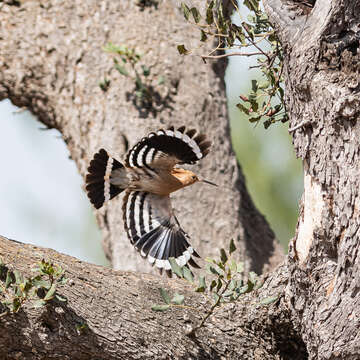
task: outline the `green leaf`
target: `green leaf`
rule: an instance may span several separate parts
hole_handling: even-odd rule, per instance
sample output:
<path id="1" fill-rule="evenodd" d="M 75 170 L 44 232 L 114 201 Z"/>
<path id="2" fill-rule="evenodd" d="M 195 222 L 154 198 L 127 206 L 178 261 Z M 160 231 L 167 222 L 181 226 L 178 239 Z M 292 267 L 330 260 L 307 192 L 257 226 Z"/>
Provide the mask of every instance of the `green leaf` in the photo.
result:
<path id="1" fill-rule="evenodd" d="M 168 310 L 170 307 L 170 305 L 154 305 L 150 308 L 154 311 L 158 311 L 160 312 Z"/>
<path id="2" fill-rule="evenodd" d="M 165 289 L 161 288 L 159 288 L 160 294 L 166 304 L 170 304 L 170 297 Z"/>
<path id="3" fill-rule="evenodd" d="M 216 268 L 212 266 L 208 266 L 207 269 L 209 272 L 210 273 L 211 273 L 218 276 L 222 275 Z"/>
<path id="4" fill-rule="evenodd" d="M 191 10 L 190 10 L 194 19 L 195 23 L 198 23 L 199 22 L 201 17 L 199 12 L 197 8 L 196 7 L 192 7 Z"/>
<path id="5" fill-rule="evenodd" d="M 208 38 L 206 34 L 202 29 L 201 32 L 201 36 L 200 40 L 201 42 L 205 42 L 207 39 Z"/>
<path id="6" fill-rule="evenodd" d="M 199 279 L 199 285 L 197 289 L 194 291 L 199 292 L 204 292 L 206 288 L 205 276 L 204 278 L 204 276 L 200 276 Z"/>
<path id="7" fill-rule="evenodd" d="M 158 85 L 161 85 L 165 83 L 165 77 L 161 75 L 158 80 Z"/>
<path id="8" fill-rule="evenodd" d="M 185 55 L 189 53 L 189 52 L 182 43 L 181 45 L 179 45 L 178 44 L 177 49 L 180 55 Z"/>
<path id="9" fill-rule="evenodd" d="M 236 291 L 239 295 L 244 294 L 248 292 L 249 292 L 249 285 L 247 284 L 241 287 L 236 289 Z"/>
<path id="10" fill-rule="evenodd" d="M 199 293 L 205 292 L 205 288 L 201 286 L 200 286 L 196 288 L 195 291 L 196 292 L 201 292 Z"/>
<path id="11" fill-rule="evenodd" d="M 102 91 L 106 92 L 108 89 L 110 85 L 110 80 L 109 80 L 105 78 L 102 82 L 99 83 L 99 87 L 100 87 Z"/>
<path id="12" fill-rule="evenodd" d="M 53 283 L 48 291 L 45 296 L 43 300 L 46 301 L 48 301 L 52 299 L 55 293 L 57 285 L 56 283 Z"/>
<path id="13" fill-rule="evenodd" d="M 237 282 L 236 280 L 232 279 L 229 285 L 228 289 L 231 291 L 232 291 L 236 288 Z"/>
<path id="14" fill-rule="evenodd" d="M 5 288 L 7 289 L 13 281 L 13 273 L 9 270 L 8 269 L 6 278 L 5 283 Z"/>
<path id="15" fill-rule="evenodd" d="M 140 99 L 140 101 L 143 97 L 143 91 L 135 91 L 135 93 L 136 97 Z"/>
<path id="16" fill-rule="evenodd" d="M 275 302 L 279 299 L 279 296 L 277 295 L 273 296 L 270 296 L 265 298 L 261 300 L 259 304 L 263 305 L 267 305 Z"/>
<path id="17" fill-rule="evenodd" d="M 61 296 L 57 294 L 56 293 L 55 297 L 58 301 L 65 302 L 67 302 L 67 299 L 66 298 Z"/>
<path id="18" fill-rule="evenodd" d="M 188 6 L 184 3 L 181 3 L 181 7 L 183 11 L 184 16 L 186 20 L 189 20 L 190 10 Z"/>
<path id="19" fill-rule="evenodd" d="M 256 0 L 244 0 L 243 4 L 250 10 L 255 12 L 258 11 L 259 7 L 259 2 Z"/>
<path id="20" fill-rule="evenodd" d="M 259 116 L 250 117 L 249 120 L 251 123 L 256 122 L 257 122 L 261 119 L 261 115 Z"/>
<path id="21" fill-rule="evenodd" d="M 234 241 L 235 240 L 231 239 L 229 247 L 229 252 L 230 256 L 236 249 L 236 245 L 235 247 Z"/>
<path id="22" fill-rule="evenodd" d="M 264 121 L 263 125 L 265 129 L 268 129 L 269 127 L 272 123 L 272 121 L 268 119 L 269 120 Z"/>
<path id="23" fill-rule="evenodd" d="M 250 282 L 251 281 L 254 285 L 258 280 L 258 275 L 254 272 L 250 271 L 248 277 Z"/>
<path id="24" fill-rule="evenodd" d="M 136 87 L 138 90 L 142 91 L 144 90 L 144 86 L 142 81 L 139 75 L 136 75 L 135 82 Z"/>
<path id="25" fill-rule="evenodd" d="M 255 94 L 257 91 L 258 87 L 257 80 L 251 80 L 252 88 L 252 90 Z"/>
<path id="26" fill-rule="evenodd" d="M 220 250 L 220 257 L 222 264 L 225 264 L 227 262 L 228 258 L 226 253 L 224 249 L 222 247 Z"/>
<path id="27" fill-rule="evenodd" d="M 249 115 L 249 109 L 248 109 L 243 105 L 240 103 L 236 104 L 236 105 L 239 109 L 241 111 L 247 115 Z"/>
<path id="28" fill-rule="evenodd" d="M 255 284 L 254 289 L 255 290 L 259 289 L 263 286 L 265 282 L 264 279 L 258 279 Z"/>
<path id="29" fill-rule="evenodd" d="M 76 324 L 76 326 L 75 326 L 78 332 L 82 334 L 83 333 L 88 329 L 88 325 L 85 323 L 78 323 L 80 324 Z"/>
<path id="30" fill-rule="evenodd" d="M 184 296 L 180 294 L 176 293 L 175 292 L 173 299 L 172 297 L 171 302 L 175 304 L 180 305 L 184 302 Z"/>
<path id="31" fill-rule="evenodd" d="M 270 82 L 267 80 L 263 80 L 265 81 L 260 81 L 258 84 L 258 88 L 261 89 L 265 89 L 269 87 L 270 86 Z"/>
<path id="32" fill-rule="evenodd" d="M 280 96 L 282 100 L 284 96 L 284 91 L 282 87 L 279 86 L 278 91 L 280 95 Z"/>
<path id="33" fill-rule="evenodd" d="M 15 286 L 15 293 L 16 297 L 23 297 L 23 292 L 20 286 Z"/>
<path id="34" fill-rule="evenodd" d="M 145 65 L 141 65 L 143 71 L 143 75 L 146 77 L 150 75 L 150 68 Z"/>
<path id="35" fill-rule="evenodd" d="M 114 65 L 115 69 L 121 74 L 125 76 L 128 76 L 129 74 L 125 67 L 124 67 L 120 65 L 118 65 L 120 64 L 116 62 Z"/>
<path id="36" fill-rule="evenodd" d="M 242 273 L 244 270 L 244 264 L 245 263 L 241 262 L 237 264 L 237 273 Z"/>
<path id="37" fill-rule="evenodd" d="M 255 23 L 256 21 L 254 16 L 249 14 L 247 17 L 247 20 L 250 22 Z"/>
<path id="38" fill-rule="evenodd" d="M 38 300 L 33 302 L 33 307 L 35 308 L 44 307 L 42 306 L 46 305 L 46 301 L 45 301 L 42 299 Z"/>
<path id="39" fill-rule="evenodd" d="M 15 313 L 19 310 L 21 306 L 21 302 L 19 298 L 15 297 L 13 300 L 12 305 L 12 311 Z"/>
<path id="40" fill-rule="evenodd" d="M 240 289 L 240 294 L 244 294 L 252 291 L 254 287 L 254 285 L 249 279 L 246 285 L 245 285 L 241 288 Z"/>
<path id="41" fill-rule="evenodd" d="M 184 279 L 185 279 L 190 282 L 193 283 L 194 279 L 193 275 L 189 268 L 186 266 L 184 266 L 183 269 L 183 275 Z"/>
<path id="42" fill-rule="evenodd" d="M 21 285 L 23 285 L 22 287 L 23 291 L 27 293 L 34 285 L 32 279 L 26 279 L 26 281 Z"/>
<path id="43" fill-rule="evenodd" d="M 216 261 L 215 260 L 208 257 L 207 258 L 206 256 L 205 261 L 211 263 L 216 264 Z"/>
<path id="44" fill-rule="evenodd" d="M 212 288 L 216 288 L 215 287 L 217 284 L 218 283 L 214 280 L 213 279 L 210 285 L 210 291 L 211 291 L 214 289 Z"/>
<path id="45" fill-rule="evenodd" d="M 229 268 L 232 273 L 235 273 L 237 270 L 237 265 L 235 261 L 236 260 L 231 260 L 229 264 Z"/>
<path id="46" fill-rule="evenodd" d="M 281 118 L 281 122 L 285 123 L 286 122 L 290 119 L 289 118 L 288 114 L 283 114 L 285 115 Z"/>
<path id="47" fill-rule="evenodd" d="M 277 104 L 277 106 L 276 104 L 274 108 L 276 112 L 279 112 L 281 110 L 282 106 L 282 104 Z"/>
<path id="48" fill-rule="evenodd" d="M 175 259 L 176 258 L 170 257 L 169 260 L 171 267 L 172 272 L 175 273 L 178 277 L 183 278 L 183 273 L 182 269 L 177 263 Z"/>
<path id="49" fill-rule="evenodd" d="M 208 25 L 209 25 L 213 24 L 214 20 L 214 17 L 212 8 L 209 7 L 211 6 L 209 6 L 206 12 L 206 21 Z"/>
<path id="50" fill-rule="evenodd" d="M 222 283 L 221 279 L 218 279 L 217 286 L 216 292 L 217 291 L 218 293 L 221 288 L 223 284 Z"/>
<path id="51" fill-rule="evenodd" d="M 214 293 L 213 292 L 213 296 L 215 303 L 219 300 L 220 296 L 218 294 Z"/>
<path id="52" fill-rule="evenodd" d="M 246 45 L 246 38 L 244 33 L 239 33 L 237 37 L 237 38 L 241 43 L 242 45 Z"/>
<path id="53" fill-rule="evenodd" d="M 124 48 L 123 46 L 121 47 L 118 46 L 113 44 L 112 42 L 108 42 L 103 48 L 104 51 L 112 53 L 116 53 L 120 54 L 124 52 Z"/>
<path id="54" fill-rule="evenodd" d="M 255 114 L 258 110 L 259 106 L 257 101 L 252 99 L 251 100 L 251 109 L 253 110 L 253 114 Z"/>
<path id="55" fill-rule="evenodd" d="M 14 270 L 15 282 L 17 284 L 21 284 L 23 281 L 23 277 L 18 270 Z"/>
<path id="56" fill-rule="evenodd" d="M 50 282 L 41 278 L 41 276 L 39 276 L 33 279 L 33 286 L 36 288 L 49 288 L 50 286 Z"/>

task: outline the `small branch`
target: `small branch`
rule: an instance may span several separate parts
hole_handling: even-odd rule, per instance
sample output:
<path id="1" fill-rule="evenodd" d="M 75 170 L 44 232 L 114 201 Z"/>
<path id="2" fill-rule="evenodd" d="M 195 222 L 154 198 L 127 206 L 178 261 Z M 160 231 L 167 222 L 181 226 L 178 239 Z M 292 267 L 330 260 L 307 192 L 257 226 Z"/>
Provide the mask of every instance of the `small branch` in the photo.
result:
<path id="1" fill-rule="evenodd" d="M 222 296 L 228 288 L 230 281 L 228 281 L 222 291 L 220 295 L 218 295 L 218 299 L 216 301 L 209 310 L 203 319 L 201 320 L 200 324 L 193 328 L 187 335 L 190 336 L 190 337 L 195 335 L 195 332 L 204 326 L 204 324 L 208 318 L 212 315 L 216 307 L 220 305 L 219 304 L 222 298 Z"/>
<path id="2" fill-rule="evenodd" d="M 263 54 L 259 52 L 250 53 L 232 52 L 234 53 L 230 53 L 219 55 L 214 56 L 210 55 L 205 55 L 201 56 L 203 60 L 206 59 L 216 59 L 228 57 L 233 56 L 250 56 L 259 55 L 263 55 Z"/>
<path id="3" fill-rule="evenodd" d="M 302 122 L 297 125 L 293 127 L 288 129 L 288 132 L 291 133 L 295 131 L 300 128 L 305 127 L 311 123 L 311 121 L 309 120 L 303 120 Z"/>

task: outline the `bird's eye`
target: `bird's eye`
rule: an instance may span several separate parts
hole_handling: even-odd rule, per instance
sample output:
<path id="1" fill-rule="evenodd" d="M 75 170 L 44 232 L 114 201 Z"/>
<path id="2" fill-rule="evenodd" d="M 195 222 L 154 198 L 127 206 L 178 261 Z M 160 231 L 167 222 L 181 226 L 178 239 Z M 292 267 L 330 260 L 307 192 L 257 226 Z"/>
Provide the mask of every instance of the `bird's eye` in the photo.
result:
<path id="1" fill-rule="evenodd" d="M 192 178 L 192 180 L 196 180 L 197 179 L 196 175 L 193 175 Z"/>

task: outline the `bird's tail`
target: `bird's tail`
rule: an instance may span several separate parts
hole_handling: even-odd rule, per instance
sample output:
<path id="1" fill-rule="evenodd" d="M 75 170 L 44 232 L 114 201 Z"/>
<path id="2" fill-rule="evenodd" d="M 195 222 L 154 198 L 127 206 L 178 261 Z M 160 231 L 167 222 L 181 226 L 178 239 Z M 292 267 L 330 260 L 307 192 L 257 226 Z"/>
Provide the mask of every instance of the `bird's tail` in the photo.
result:
<path id="1" fill-rule="evenodd" d="M 88 173 L 86 177 L 86 188 L 87 194 L 91 202 L 96 209 L 100 209 L 105 202 L 113 198 L 124 190 L 127 185 L 126 171 L 123 165 L 118 161 L 110 156 L 104 149 L 100 149 L 93 157 L 88 168 Z"/>

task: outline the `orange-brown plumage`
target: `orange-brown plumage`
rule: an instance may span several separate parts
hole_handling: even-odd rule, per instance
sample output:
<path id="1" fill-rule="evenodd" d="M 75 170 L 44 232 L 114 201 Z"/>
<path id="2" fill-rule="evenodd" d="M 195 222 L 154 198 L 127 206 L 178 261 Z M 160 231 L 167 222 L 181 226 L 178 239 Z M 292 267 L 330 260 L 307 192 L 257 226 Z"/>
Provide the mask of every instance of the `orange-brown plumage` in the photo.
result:
<path id="1" fill-rule="evenodd" d="M 148 260 L 160 269 L 170 270 L 169 258 L 173 256 L 181 267 L 188 263 L 193 266 L 197 266 L 191 256 L 198 256 L 187 241 L 188 236 L 181 228 L 173 213 L 169 196 L 173 192 L 200 181 L 213 184 L 200 178 L 192 171 L 176 167 L 177 164 L 193 164 L 207 155 L 211 144 L 203 134 L 198 134 L 195 129 L 186 130 L 185 126 L 177 129 L 172 127 L 166 130 L 161 129 L 156 132 L 151 133 L 136 144 L 128 153 L 124 165 L 108 155 L 106 151 L 102 149 L 95 155 L 89 166 L 89 173 L 86 178 L 88 196 L 96 208 L 100 208 L 103 204 L 126 189 L 126 194 L 123 201 L 123 217 L 126 231 L 131 242 Z"/>

